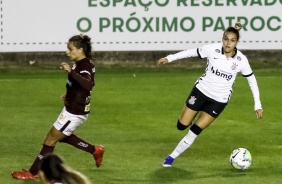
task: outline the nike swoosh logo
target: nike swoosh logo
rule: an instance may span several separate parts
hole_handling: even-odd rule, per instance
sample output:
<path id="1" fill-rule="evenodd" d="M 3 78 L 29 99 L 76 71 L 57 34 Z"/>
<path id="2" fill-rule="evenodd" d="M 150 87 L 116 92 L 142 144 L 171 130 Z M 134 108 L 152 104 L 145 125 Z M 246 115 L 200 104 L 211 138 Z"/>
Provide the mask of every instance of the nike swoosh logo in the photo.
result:
<path id="1" fill-rule="evenodd" d="M 233 158 L 237 157 L 236 156 L 239 152 L 239 151 L 233 156 L 231 157 Z"/>

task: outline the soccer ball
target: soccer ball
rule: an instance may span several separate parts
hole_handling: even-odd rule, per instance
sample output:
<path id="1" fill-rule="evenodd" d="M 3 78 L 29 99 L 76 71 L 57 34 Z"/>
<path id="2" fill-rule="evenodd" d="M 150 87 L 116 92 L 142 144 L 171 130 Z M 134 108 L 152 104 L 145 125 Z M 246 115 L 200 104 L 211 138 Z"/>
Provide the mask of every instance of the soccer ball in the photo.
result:
<path id="1" fill-rule="evenodd" d="M 236 169 L 240 170 L 244 170 L 249 168 L 252 162 L 252 157 L 249 151 L 245 148 L 238 148 L 234 150 L 233 151 L 230 156 L 230 162 L 232 166 Z"/>

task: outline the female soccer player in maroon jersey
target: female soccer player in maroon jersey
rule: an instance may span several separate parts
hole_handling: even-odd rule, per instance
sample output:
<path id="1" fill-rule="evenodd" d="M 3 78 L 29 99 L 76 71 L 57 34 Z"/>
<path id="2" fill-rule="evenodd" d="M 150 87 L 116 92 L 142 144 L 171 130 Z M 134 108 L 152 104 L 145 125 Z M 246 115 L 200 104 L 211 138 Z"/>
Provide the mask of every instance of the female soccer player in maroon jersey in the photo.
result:
<path id="1" fill-rule="evenodd" d="M 12 173 L 13 178 L 25 180 L 38 178 L 39 165 L 43 157 L 48 153 L 52 153 L 57 142 L 66 143 L 84 151 L 88 152 L 93 155 L 98 168 L 102 164 L 102 160 L 104 152 L 104 146 L 95 146 L 76 136 L 73 132 L 83 123 L 87 120 L 90 108 L 91 91 L 95 84 L 94 78 L 95 72 L 95 65 L 91 62 L 92 54 L 91 38 L 86 35 L 75 35 L 69 39 L 67 47 L 68 48 L 66 54 L 70 59 L 76 63 L 71 67 L 68 63 L 64 62 L 61 65 L 61 69 L 65 70 L 68 74 L 68 80 L 66 86 L 66 94 L 62 95 L 61 99 L 64 101 L 64 108 L 47 134 L 42 149 L 29 170 L 25 170 Z"/>

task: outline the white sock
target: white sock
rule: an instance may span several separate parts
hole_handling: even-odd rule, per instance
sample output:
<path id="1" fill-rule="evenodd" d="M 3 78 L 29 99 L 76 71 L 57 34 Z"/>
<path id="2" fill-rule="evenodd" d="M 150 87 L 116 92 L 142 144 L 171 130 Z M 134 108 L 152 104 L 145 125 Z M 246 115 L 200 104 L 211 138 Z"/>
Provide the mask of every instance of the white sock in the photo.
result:
<path id="1" fill-rule="evenodd" d="M 190 129 L 188 133 L 180 142 L 179 142 L 177 146 L 174 150 L 170 155 L 171 157 L 175 159 L 176 158 L 187 149 L 192 145 L 197 136 L 198 135 L 194 134 Z"/>

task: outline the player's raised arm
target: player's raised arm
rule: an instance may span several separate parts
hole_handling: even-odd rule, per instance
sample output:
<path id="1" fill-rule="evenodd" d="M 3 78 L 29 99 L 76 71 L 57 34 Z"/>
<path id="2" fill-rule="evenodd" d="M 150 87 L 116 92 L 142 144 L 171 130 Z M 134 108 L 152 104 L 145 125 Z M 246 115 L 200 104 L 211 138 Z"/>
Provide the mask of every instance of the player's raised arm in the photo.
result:
<path id="1" fill-rule="evenodd" d="M 157 65 L 169 63 L 176 60 L 187 58 L 196 57 L 200 57 L 200 55 L 198 53 L 197 49 L 186 49 L 188 50 L 184 50 L 174 54 L 171 54 L 165 57 L 160 59 L 157 61 Z"/>

